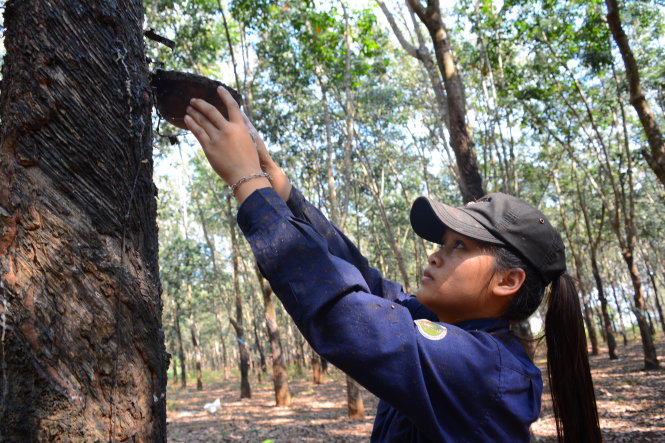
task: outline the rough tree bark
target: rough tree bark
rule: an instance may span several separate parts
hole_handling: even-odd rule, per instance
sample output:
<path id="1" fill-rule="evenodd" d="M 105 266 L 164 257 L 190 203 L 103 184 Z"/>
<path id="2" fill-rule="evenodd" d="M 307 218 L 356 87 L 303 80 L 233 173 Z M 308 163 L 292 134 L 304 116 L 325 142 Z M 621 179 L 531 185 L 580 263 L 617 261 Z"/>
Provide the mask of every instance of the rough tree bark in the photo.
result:
<path id="1" fill-rule="evenodd" d="M 0 152 L 0 319 L 0 438 L 4 441 L 166 441 L 165 398 L 167 357 L 161 325 L 161 304 L 158 272 L 155 188 L 152 179 L 151 97 L 142 37 L 142 1 L 87 2 L 67 0 L 12 0 L 5 2 L 5 56 L 0 106 L 2 122 Z"/>
<path id="2" fill-rule="evenodd" d="M 648 102 L 642 90 L 638 66 L 633 54 L 627 37 L 623 29 L 620 17 L 618 4 L 617 0 L 605 0 L 608 12 L 607 19 L 610 30 L 623 58 L 630 97 L 630 102 L 636 111 L 645 132 L 650 149 L 650 153 L 643 149 L 643 155 L 663 186 L 665 186 L 665 144 L 662 134 Z"/>

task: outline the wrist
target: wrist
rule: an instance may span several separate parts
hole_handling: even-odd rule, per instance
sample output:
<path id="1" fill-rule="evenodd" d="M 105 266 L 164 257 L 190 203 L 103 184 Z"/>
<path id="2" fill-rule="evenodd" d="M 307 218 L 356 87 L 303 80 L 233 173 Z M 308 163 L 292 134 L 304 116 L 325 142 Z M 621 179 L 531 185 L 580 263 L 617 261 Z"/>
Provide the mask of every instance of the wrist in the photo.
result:
<path id="1" fill-rule="evenodd" d="M 260 176 L 250 180 L 245 181 L 237 186 L 233 194 L 237 201 L 239 205 L 243 203 L 252 193 L 259 189 L 271 187 L 271 183 L 267 177 Z"/>
<path id="2" fill-rule="evenodd" d="M 262 171 L 259 172 L 251 173 L 246 173 L 241 176 L 237 177 L 232 181 L 227 182 L 229 183 L 231 194 L 235 194 L 236 189 L 245 183 L 249 181 L 258 179 L 265 178 L 270 181 L 272 180 L 272 176 L 269 173 Z"/>
<path id="3" fill-rule="evenodd" d="M 270 162 L 263 170 L 271 175 L 271 182 L 272 186 L 284 201 L 287 201 L 289 197 L 291 188 L 291 183 L 288 177 L 278 165 L 274 162 Z"/>

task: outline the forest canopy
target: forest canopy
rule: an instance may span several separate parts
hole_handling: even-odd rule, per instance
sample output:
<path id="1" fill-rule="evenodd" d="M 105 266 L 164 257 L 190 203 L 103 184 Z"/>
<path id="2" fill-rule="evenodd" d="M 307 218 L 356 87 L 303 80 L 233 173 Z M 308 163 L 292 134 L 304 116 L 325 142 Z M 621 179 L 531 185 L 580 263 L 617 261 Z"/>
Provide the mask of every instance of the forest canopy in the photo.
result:
<path id="1" fill-rule="evenodd" d="M 432 61 L 437 57 L 424 25 L 402 2 L 370 3 L 266 1 L 256 2 L 176 1 L 146 0 L 146 27 L 177 42 L 174 49 L 147 40 L 153 65 L 211 76 L 237 88 L 248 102 L 245 110 L 292 181 L 360 246 L 373 264 L 388 277 L 415 291 L 428 247 L 410 231 L 406 210 L 417 195 L 430 195 L 455 206 L 463 202 L 459 184 L 460 170 L 453 152 L 446 105 L 441 106 L 432 79 Z M 664 188 L 647 161 L 650 150 L 643 126 L 632 105 L 624 61 L 608 27 L 606 3 L 571 1 L 462 1 L 440 6 L 466 99 L 467 121 L 485 192 L 512 193 L 542 208 L 565 236 L 571 274 L 579 278 L 589 325 L 605 336 L 607 330 L 622 334 L 635 327 L 635 283 L 624 255 L 629 249 L 645 299 L 647 321 L 655 328 L 662 318 L 657 291 L 663 292 L 665 246 L 659 234 L 663 228 Z M 233 287 L 227 189 L 214 177 L 190 137 L 161 122 L 156 133 L 160 197 L 160 233 L 162 281 L 165 292 L 165 319 L 168 340 L 173 343 L 174 302 L 185 303 L 186 285 L 191 285 L 191 303 L 182 306 L 196 325 L 202 347 L 210 353 L 229 330 L 228 322 L 215 323 L 212 305 L 219 303 L 220 312 L 231 312 Z M 621 20 L 640 72 L 642 89 L 661 128 L 664 108 L 663 6 L 656 2 L 636 1 L 622 3 Z M 239 281 L 248 324 L 259 322 L 252 313 L 260 312 L 260 293 L 247 246 L 240 241 Z M 279 319 L 284 328 L 289 322 L 278 306 Z M 532 323 L 536 333 L 540 323 L 537 314 Z"/>

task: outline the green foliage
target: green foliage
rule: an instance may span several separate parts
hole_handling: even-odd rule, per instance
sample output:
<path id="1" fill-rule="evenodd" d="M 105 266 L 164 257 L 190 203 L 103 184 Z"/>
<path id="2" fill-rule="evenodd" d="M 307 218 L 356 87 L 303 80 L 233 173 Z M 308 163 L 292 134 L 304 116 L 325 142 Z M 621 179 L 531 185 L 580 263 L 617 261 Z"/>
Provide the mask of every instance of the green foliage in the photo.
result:
<path id="1" fill-rule="evenodd" d="M 306 196 L 330 215 L 332 196 L 328 186 L 329 160 L 340 213 L 347 213 L 345 230 L 372 262 L 389 278 L 401 280 L 395 255 L 389 250 L 376 193 L 394 230 L 410 276 L 420 275 L 424 249 L 409 229 L 408 210 L 412 198 L 428 192 L 448 203 L 460 204 L 460 194 L 446 152 L 447 138 L 426 71 L 399 47 L 377 8 L 344 9 L 340 3 L 284 0 L 236 0 L 221 4 L 228 22 L 231 42 L 227 41 L 217 0 L 146 0 L 146 27 L 178 42 L 174 52 L 148 41 L 149 56 L 170 69 L 191 70 L 233 83 L 229 44 L 234 48 L 244 94 L 251 102 L 252 118 L 275 158 Z M 568 241 L 587 259 L 589 247 L 580 213 L 583 206 L 587 209 L 603 249 L 606 274 L 613 277 L 610 287 L 625 289 L 628 281 L 610 218 L 630 212 L 625 199 L 633 185 L 638 245 L 653 264 L 665 255 L 659 234 L 663 229 L 663 192 L 643 160 L 644 134 L 628 100 L 623 62 L 607 28 L 604 1 L 506 0 L 500 10 L 492 0 L 464 1 L 443 13 L 464 83 L 476 150 L 487 191 L 509 191 L 541 207 L 559 228 L 565 221 L 574 228 Z M 191 281 L 194 316 L 199 322 L 202 343 L 209 351 L 219 339 L 226 339 L 228 350 L 236 346 L 226 319 L 231 311 L 230 247 L 225 188 L 206 166 L 203 155 L 182 136 L 180 145 L 192 179 L 181 196 L 171 169 L 165 176 L 160 194 L 161 264 L 168 341 L 173 338 L 171 299 L 182 299 L 184 282 Z M 659 88 L 665 87 L 663 7 L 651 2 L 622 2 L 622 21 L 639 65 L 645 91 L 662 129 L 664 104 Z M 241 285 L 248 326 L 256 315 L 261 325 L 261 300 L 247 245 L 242 243 Z M 351 171 L 345 171 L 344 160 L 349 140 L 347 121 L 353 120 Z M 579 271 L 587 288 L 592 288 L 588 264 Z M 278 321 L 284 328 L 289 320 L 278 305 Z M 166 139 L 157 139 L 158 148 L 170 153 Z M 412 23 L 404 10 L 399 24 Z M 612 311 L 627 316 L 628 305 Z M 558 195 L 555 189 L 555 176 L 562 190 Z M 414 31 L 404 33 L 415 42 Z M 350 43 L 347 50 L 347 20 Z"/>

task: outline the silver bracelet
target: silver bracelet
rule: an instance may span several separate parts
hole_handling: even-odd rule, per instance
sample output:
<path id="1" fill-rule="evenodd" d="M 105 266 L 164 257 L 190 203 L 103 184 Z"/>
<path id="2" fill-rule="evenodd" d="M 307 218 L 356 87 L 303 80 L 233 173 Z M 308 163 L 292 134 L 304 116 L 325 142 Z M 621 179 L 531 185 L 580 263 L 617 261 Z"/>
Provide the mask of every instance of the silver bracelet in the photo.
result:
<path id="1" fill-rule="evenodd" d="M 269 173 L 265 172 L 260 172 L 262 173 L 258 173 L 246 176 L 241 177 L 236 183 L 231 186 L 231 193 L 235 193 L 235 190 L 242 184 L 246 182 L 255 178 L 265 177 L 269 180 L 271 181 L 272 179 L 271 175 Z"/>

